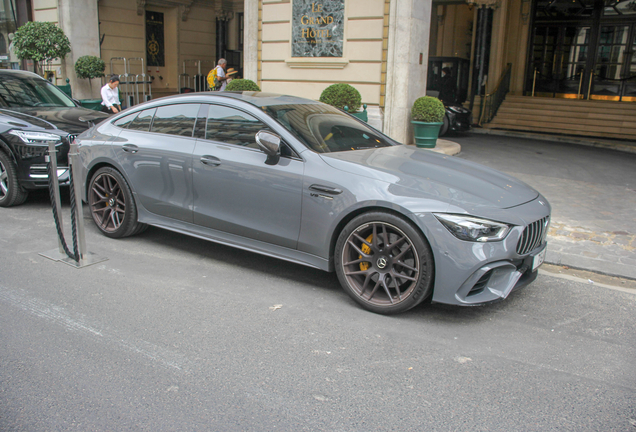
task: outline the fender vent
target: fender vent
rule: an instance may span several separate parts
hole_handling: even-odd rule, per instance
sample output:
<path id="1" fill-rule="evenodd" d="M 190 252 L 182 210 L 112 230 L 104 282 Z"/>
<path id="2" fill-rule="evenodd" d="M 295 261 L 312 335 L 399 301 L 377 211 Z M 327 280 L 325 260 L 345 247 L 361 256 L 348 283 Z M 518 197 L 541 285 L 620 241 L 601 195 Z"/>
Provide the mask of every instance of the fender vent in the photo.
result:
<path id="1" fill-rule="evenodd" d="M 479 294 L 484 291 L 484 290 L 487 285 L 492 274 L 493 270 L 489 270 L 483 275 L 471 289 L 467 295 L 467 297 Z"/>

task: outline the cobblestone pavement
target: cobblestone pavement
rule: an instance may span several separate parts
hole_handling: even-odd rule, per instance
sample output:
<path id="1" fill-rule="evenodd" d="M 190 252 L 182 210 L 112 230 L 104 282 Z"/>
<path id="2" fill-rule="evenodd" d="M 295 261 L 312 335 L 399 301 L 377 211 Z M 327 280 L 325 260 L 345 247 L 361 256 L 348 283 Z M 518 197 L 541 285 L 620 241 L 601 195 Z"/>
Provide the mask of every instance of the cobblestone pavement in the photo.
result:
<path id="1" fill-rule="evenodd" d="M 475 161 L 515 176 L 538 190 L 550 201 L 553 210 L 548 239 L 549 244 L 546 262 L 622 277 L 636 279 L 636 154 L 563 143 L 494 135 L 466 134 L 444 138 L 460 143 L 462 150 L 458 157 Z"/>

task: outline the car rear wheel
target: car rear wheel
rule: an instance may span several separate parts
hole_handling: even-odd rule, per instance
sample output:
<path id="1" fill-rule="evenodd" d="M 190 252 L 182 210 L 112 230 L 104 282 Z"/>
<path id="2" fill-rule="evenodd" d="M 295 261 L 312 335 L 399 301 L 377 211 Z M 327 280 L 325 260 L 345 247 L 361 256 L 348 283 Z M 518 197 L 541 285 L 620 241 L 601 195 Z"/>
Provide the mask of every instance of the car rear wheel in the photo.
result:
<path id="1" fill-rule="evenodd" d="M 24 203 L 28 196 L 28 192 L 22 189 L 18 182 L 17 173 L 17 169 L 14 163 L 6 153 L 0 150 L 0 207 L 7 207 L 16 206 Z"/>
<path id="2" fill-rule="evenodd" d="M 96 225 L 104 235 L 113 238 L 121 238 L 141 232 L 147 225 L 137 222 L 137 209 L 129 186 L 121 174 L 115 169 L 108 167 L 99 169 L 92 177 L 89 188 L 88 199 L 91 214 Z"/>
<path id="3" fill-rule="evenodd" d="M 348 223 L 340 234 L 335 248 L 335 265 L 339 280 L 345 291 L 357 302 L 365 308 L 376 313 L 390 314 L 403 312 L 419 304 L 431 294 L 433 287 L 434 273 L 433 256 L 428 242 L 412 225 L 394 214 L 383 212 L 369 212 L 356 217 Z"/>

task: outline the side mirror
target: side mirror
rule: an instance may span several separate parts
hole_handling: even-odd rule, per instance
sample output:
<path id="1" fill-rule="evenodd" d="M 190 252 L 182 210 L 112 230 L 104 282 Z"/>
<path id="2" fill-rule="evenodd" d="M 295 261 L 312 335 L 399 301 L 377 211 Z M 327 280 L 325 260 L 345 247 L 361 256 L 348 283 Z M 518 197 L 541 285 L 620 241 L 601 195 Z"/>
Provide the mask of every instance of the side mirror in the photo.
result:
<path id="1" fill-rule="evenodd" d="M 266 164 L 273 165 L 277 164 L 280 158 L 280 148 L 281 138 L 277 135 L 271 132 L 261 130 L 255 134 L 255 139 L 258 146 L 267 156 Z"/>
<path id="2" fill-rule="evenodd" d="M 281 138 L 277 135 L 273 133 L 266 131 L 262 130 L 256 133 L 255 138 L 256 142 L 261 150 L 262 150 L 269 156 L 276 156 L 280 154 L 280 146 Z"/>

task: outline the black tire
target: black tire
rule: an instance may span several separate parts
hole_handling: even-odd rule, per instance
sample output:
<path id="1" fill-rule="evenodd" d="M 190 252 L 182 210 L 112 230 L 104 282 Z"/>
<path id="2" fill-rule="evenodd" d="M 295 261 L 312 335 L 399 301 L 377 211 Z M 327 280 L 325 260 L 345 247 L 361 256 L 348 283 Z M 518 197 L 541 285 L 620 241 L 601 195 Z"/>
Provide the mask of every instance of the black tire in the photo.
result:
<path id="1" fill-rule="evenodd" d="M 379 211 L 366 213 L 356 217 L 347 224 L 340 234 L 335 249 L 335 268 L 342 287 L 355 301 L 370 311 L 383 314 L 393 314 L 403 312 L 412 308 L 419 304 L 431 295 L 433 289 L 434 273 L 434 262 L 431 249 L 426 239 L 408 222 L 393 214 Z"/>
<path id="2" fill-rule="evenodd" d="M 115 238 L 123 238 L 140 232 L 147 226 L 138 222 L 137 210 L 131 190 L 123 176 L 115 169 L 108 167 L 103 167 L 96 171 L 91 179 L 88 191 L 88 202 L 91 214 L 95 223 L 102 233 L 108 237 Z"/>
<path id="3" fill-rule="evenodd" d="M 439 135 L 440 137 L 446 135 L 449 129 L 449 120 L 447 115 L 446 114 L 444 115 L 443 124 L 440 129 Z"/>
<path id="4" fill-rule="evenodd" d="M 10 156 L 7 155 L 4 151 L 0 150 L 0 207 L 7 207 L 16 206 L 24 203 L 28 196 L 28 192 L 23 189 L 19 184 L 17 176 L 17 168 Z"/>

